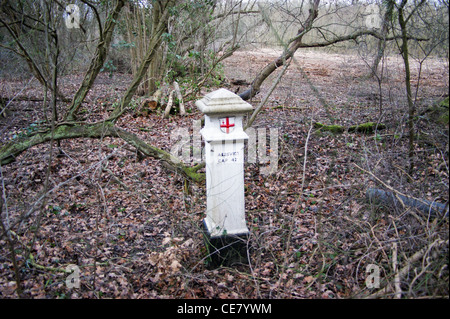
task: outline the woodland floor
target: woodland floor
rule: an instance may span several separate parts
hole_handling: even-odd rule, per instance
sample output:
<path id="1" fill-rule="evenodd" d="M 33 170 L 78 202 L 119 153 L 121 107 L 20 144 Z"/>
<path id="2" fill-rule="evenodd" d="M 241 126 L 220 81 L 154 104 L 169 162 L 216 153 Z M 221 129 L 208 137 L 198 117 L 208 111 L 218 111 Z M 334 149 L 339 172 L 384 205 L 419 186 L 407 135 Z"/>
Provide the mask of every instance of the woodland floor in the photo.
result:
<path id="1" fill-rule="evenodd" d="M 36 146 L 22 154 L 15 162 L 0 168 L 7 205 L 3 207 L 2 217 L 14 230 L 15 251 L 25 298 L 345 298 L 366 297 L 386 286 L 393 287 L 395 273 L 392 255 L 397 254 L 397 269 L 410 266 L 400 281 L 404 298 L 448 296 L 449 279 L 448 264 L 448 218 L 429 218 L 399 207 L 381 207 L 365 202 L 365 192 L 368 187 L 384 188 L 374 178 L 356 167 L 364 168 L 395 189 L 411 196 L 448 203 L 448 124 L 439 124 L 425 114 L 416 120 L 415 170 L 411 177 L 407 175 L 408 161 L 407 105 L 405 96 L 403 64 L 400 55 L 384 60 L 381 107 L 378 80 L 368 78 L 368 68 L 361 56 L 309 51 L 300 51 L 254 124 L 255 128 L 278 128 L 278 168 L 273 175 L 263 175 L 259 171 L 269 164 L 245 163 L 246 209 L 247 224 L 251 232 L 249 243 L 250 265 L 208 270 L 205 266 L 205 252 L 200 226 L 206 210 L 205 186 L 185 182 L 183 177 L 169 170 L 152 158 L 141 159 L 132 148 L 117 138 L 61 140 L 62 156 L 52 159 L 49 193 L 43 210 L 39 208 L 48 161 L 49 145 Z M 148 143 L 169 151 L 175 142 L 170 140 L 171 132 L 178 127 L 192 128 L 192 122 L 203 117 L 190 100 L 186 117 L 174 115 L 164 120 L 159 112 L 142 118 L 135 109 L 124 115 L 117 125 L 138 135 Z M 115 72 L 111 78 L 106 73 L 100 75 L 86 100 L 84 111 L 91 121 L 101 119 L 123 93 L 132 77 Z M 448 62 L 429 58 L 422 66 L 417 113 L 448 96 L 449 79 Z M 14 114 L 0 120 L 0 143 L 19 135 L 32 131 L 41 115 L 41 102 L 17 101 L 10 104 Z M 280 53 L 274 49 L 237 52 L 223 63 L 226 78 L 251 81 L 258 70 Z M 3 235 L 0 239 L 0 298 L 17 298 L 14 270 L 7 242 Z M 372 134 L 346 133 L 335 135 L 310 128 L 313 120 L 331 125 L 331 119 L 337 124 L 348 126 L 370 121 L 384 123 L 388 128 Z M 42 97 L 41 90 L 35 81 L 3 79 L 1 83 L 2 96 Z M 379 265 L 382 282 L 380 289 L 366 287 L 366 267 L 371 264 Z M 68 288 L 65 281 L 69 274 L 63 272 L 70 263 L 80 267 L 80 289 Z M 60 80 L 63 93 L 72 97 L 83 75 L 69 75 Z M 274 73 L 251 103 L 257 106 L 275 78 Z M 411 257 L 423 248 L 427 251 L 419 260 L 411 261 Z M 417 83 L 418 63 L 413 63 L 413 84 Z M 447 241 L 447 247 L 432 245 L 439 240 Z M 393 289 L 379 296 L 392 299 Z M 224 86 L 235 92 L 239 88 L 224 82 Z M 29 246 L 37 229 L 38 233 L 33 247 Z M 26 255 L 31 248 L 34 264 Z M 214 90 L 208 87 L 201 94 Z"/>

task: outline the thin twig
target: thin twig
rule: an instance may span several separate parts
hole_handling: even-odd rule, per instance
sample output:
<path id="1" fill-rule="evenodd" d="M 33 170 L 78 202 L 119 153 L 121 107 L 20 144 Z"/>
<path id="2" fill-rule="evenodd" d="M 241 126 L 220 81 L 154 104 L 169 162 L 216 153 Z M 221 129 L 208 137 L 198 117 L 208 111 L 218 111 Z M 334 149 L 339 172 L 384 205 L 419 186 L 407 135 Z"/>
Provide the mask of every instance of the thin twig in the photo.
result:
<path id="1" fill-rule="evenodd" d="M 256 109 L 255 109 L 246 125 L 245 124 L 244 130 L 245 130 L 250 127 L 256 118 L 256 117 L 260 112 L 264 106 L 275 89 L 278 85 L 286 71 L 290 64 L 290 62 L 293 60 L 289 60 L 284 66 L 282 70 L 275 81 L 273 83 L 271 87 L 265 96 Z"/>
<path id="2" fill-rule="evenodd" d="M 304 186 L 305 184 L 306 169 L 308 149 L 308 144 L 311 134 L 313 127 L 313 121 L 311 121 L 310 127 L 308 133 L 305 143 L 303 169 L 302 184 L 300 189 L 300 193 L 297 200 L 289 229 L 289 231 L 286 242 L 285 254 L 284 252 L 285 258 L 283 264 L 284 265 L 283 270 L 287 269 L 286 265 L 288 260 L 290 245 L 291 240 L 294 227 L 295 220 L 299 209 L 300 202 L 303 197 Z M 278 281 L 278 285 L 283 277 L 281 274 Z"/>
<path id="3" fill-rule="evenodd" d="M 395 298 L 400 299 L 402 295 L 402 291 L 400 285 L 400 278 L 399 274 L 397 270 L 398 266 L 397 263 L 397 259 L 398 251 L 397 244 L 395 241 L 392 246 L 392 263 L 394 275 L 394 285 L 396 293 Z"/>
<path id="4" fill-rule="evenodd" d="M 434 242 L 418 251 L 414 254 L 406 261 L 406 264 L 398 273 L 399 280 L 400 279 L 404 278 L 409 272 L 411 268 L 411 265 L 418 261 L 422 258 L 428 255 L 432 248 L 437 247 L 435 248 L 439 249 L 444 246 L 449 246 L 449 240 L 443 241 L 445 240 L 438 239 L 434 241 Z M 390 287 L 388 286 L 368 296 L 368 298 L 376 298 L 381 296 L 385 296 L 390 291 Z"/>

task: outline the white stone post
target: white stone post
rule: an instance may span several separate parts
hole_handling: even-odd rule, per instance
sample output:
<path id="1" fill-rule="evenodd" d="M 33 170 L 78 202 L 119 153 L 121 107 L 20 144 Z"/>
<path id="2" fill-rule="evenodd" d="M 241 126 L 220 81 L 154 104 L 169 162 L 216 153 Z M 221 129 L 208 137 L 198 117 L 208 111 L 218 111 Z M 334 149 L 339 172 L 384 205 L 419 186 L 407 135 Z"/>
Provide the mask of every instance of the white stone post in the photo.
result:
<path id="1" fill-rule="evenodd" d="M 230 265 L 237 262 L 246 262 L 247 258 L 246 240 L 249 233 L 245 219 L 244 184 L 244 141 L 248 139 L 248 135 L 244 132 L 242 123 L 243 117 L 246 113 L 252 110 L 252 106 L 244 101 L 237 95 L 225 89 L 220 89 L 206 95 L 203 99 L 196 102 L 197 107 L 205 114 L 205 121 L 204 128 L 200 131 L 205 143 L 207 206 L 206 216 L 204 220 L 205 236 L 209 252 L 212 267 L 223 265 Z"/>

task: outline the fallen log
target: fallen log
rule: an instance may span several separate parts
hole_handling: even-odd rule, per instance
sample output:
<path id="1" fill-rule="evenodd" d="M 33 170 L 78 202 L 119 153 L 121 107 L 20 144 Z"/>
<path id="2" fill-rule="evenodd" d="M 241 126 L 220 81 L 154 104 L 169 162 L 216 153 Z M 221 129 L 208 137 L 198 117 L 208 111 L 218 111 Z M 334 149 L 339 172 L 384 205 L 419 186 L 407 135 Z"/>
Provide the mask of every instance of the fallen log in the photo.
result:
<path id="1" fill-rule="evenodd" d="M 314 128 L 319 129 L 323 131 L 326 131 L 331 132 L 337 134 L 343 133 L 345 129 L 343 126 L 339 125 L 326 125 L 318 122 L 314 122 L 313 124 Z"/>
<path id="2" fill-rule="evenodd" d="M 366 192 L 366 200 L 371 203 L 378 203 L 386 205 L 395 206 L 406 206 L 416 208 L 420 212 L 426 215 L 430 215 L 434 217 L 443 215 L 448 219 L 448 203 L 446 204 L 439 203 L 426 200 L 421 200 L 411 197 L 406 196 L 383 190 L 374 188 L 369 188 Z"/>
<path id="3" fill-rule="evenodd" d="M 381 130 L 386 128 L 385 124 L 379 123 L 369 122 L 361 124 L 351 126 L 348 128 L 348 132 L 357 132 L 369 134 L 374 132 L 376 130 Z"/>
<path id="4" fill-rule="evenodd" d="M 319 129 L 323 131 L 328 131 L 337 134 L 344 133 L 342 132 L 348 131 L 349 133 L 356 132 L 367 134 L 371 134 L 372 133 L 376 131 L 374 130 L 381 130 L 386 128 L 385 124 L 379 123 L 369 122 L 351 126 L 347 128 L 347 127 L 339 125 L 327 125 L 317 122 L 314 123 L 314 128 Z"/>

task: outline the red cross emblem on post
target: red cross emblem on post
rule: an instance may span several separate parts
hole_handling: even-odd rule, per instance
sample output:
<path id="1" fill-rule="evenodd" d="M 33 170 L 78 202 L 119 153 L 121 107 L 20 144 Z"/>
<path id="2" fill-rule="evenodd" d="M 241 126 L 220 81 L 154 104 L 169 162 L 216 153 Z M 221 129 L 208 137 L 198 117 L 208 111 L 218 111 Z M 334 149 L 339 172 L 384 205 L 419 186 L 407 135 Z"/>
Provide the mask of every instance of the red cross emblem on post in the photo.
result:
<path id="1" fill-rule="evenodd" d="M 221 118 L 219 119 L 220 123 L 220 127 L 221 131 L 228 134 L 229 133 L 233 131 L 235 126 L 235 117 L 227 117 L 225 118 Z M 231 127 L 231 131 L 230 129 Z"/>

